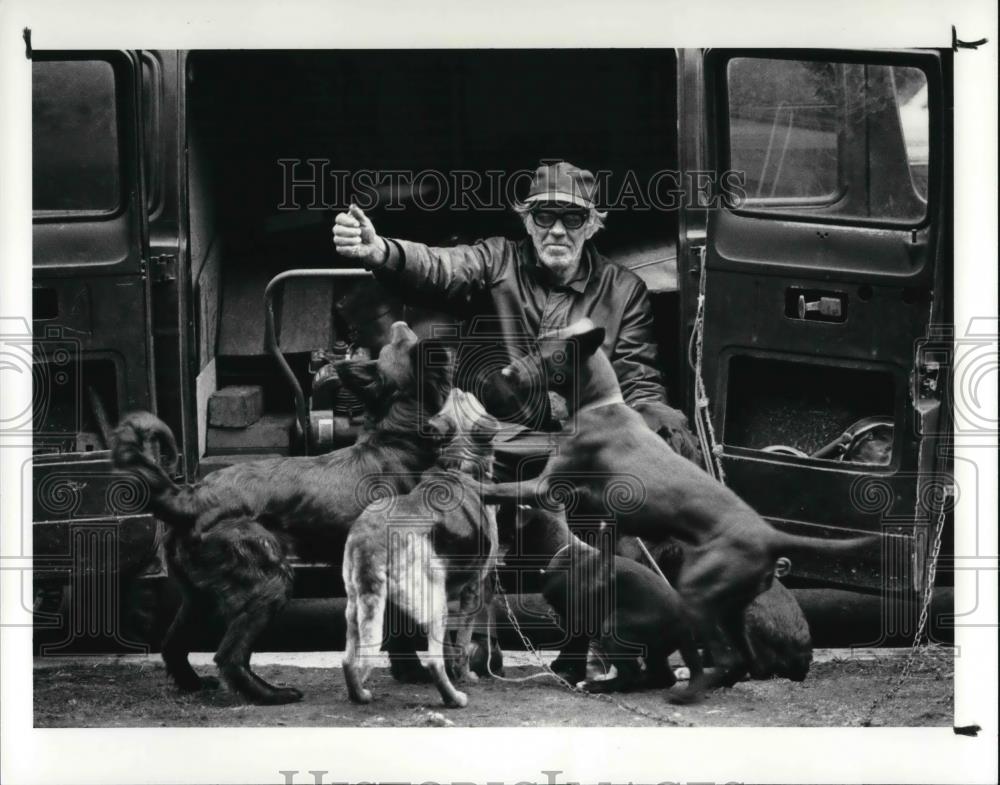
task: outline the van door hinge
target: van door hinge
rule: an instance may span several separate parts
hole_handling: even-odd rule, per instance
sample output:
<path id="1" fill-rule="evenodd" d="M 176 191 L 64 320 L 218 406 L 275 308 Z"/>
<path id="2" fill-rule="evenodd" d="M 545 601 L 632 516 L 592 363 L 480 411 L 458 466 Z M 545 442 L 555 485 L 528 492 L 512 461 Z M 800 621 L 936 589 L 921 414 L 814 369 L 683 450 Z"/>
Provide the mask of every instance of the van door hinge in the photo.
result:
<path id="1" fill-rule="evenodd" d="M 152 256 L 150 259 L 150 269 L 153 283 L 162 283 L 175 281 L 177 277 L 177 255 L 167 254 L 162 255 Z"/>

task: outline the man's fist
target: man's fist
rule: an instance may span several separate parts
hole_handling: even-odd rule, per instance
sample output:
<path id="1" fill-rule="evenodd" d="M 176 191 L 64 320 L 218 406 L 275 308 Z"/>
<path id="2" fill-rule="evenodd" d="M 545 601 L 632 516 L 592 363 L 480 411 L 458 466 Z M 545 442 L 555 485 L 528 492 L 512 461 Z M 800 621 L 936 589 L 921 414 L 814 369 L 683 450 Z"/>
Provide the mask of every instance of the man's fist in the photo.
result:
<path id="1" fill-rule="evenodd" d="M 377 235 L 372 223 L 360 208 L 352 204 L 347 212 L 340 213 L 336 216 L 333 228 L 333 241 L 336 251 L 343 256 L 359 260 L 366 264 L 379 265 L 386 261 L 388 251 L 385 241 Z"/>

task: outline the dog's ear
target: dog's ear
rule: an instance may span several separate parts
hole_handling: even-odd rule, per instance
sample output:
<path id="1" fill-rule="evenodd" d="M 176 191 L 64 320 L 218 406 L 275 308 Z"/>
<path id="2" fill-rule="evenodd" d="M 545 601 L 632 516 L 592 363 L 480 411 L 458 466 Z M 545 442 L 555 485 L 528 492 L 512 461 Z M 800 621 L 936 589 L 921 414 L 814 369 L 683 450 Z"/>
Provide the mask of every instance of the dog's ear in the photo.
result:
<path id="1" fill-rule="evenodd" d="M 449 442 L 453 439 L 457 431 L 457 426 L 451 417 L 443 413 L 439 413 L 428 418 L 426 425 L 430 431 L 430 436 L 442 444 Z"/>
<path id="2" fill-rule="evenodd" d="M 423 339 L 414 347 L 411 355 L 423 407 L 426 411 L 437 412 L 444 407 L 453 386 L 454 368 L 454 354 L 451 348 L 443 342 L 435 339 Z"/>
<path id="3" fill-rule="evenodd" d="M 572 338 L 574 339 L 579 351 L 579 357 L 584 358 L 593 355 L 602 345 L 605 339 L 606 332 L 604 327 L 595 327 Z"/>
<path id="4" fill-rule="evenodd" d="M 374 360 L 358 360 L 348 359 L 334 363 L 334 368 L 340 379 L 346 388 L 357 395 L 364 403 L 371 404 L 377 402 L 381 397 L 385 384 L 378 367 L 378 362 Z"/>

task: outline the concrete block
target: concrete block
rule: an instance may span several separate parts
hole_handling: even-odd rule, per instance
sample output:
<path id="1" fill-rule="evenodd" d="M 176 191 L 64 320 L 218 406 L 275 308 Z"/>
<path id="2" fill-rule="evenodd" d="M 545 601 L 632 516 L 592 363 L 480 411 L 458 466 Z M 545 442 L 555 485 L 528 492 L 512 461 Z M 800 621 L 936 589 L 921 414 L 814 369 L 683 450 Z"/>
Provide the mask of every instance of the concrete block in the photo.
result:
<path id="1" fill-rule="evenodd" d="M 263 413 L 263 392 L 261 386 L 228 386 L 210 395 L 208 407 L 208 424 L 213 427 L 236 428 L 244 428 L 258 421 Z"/>

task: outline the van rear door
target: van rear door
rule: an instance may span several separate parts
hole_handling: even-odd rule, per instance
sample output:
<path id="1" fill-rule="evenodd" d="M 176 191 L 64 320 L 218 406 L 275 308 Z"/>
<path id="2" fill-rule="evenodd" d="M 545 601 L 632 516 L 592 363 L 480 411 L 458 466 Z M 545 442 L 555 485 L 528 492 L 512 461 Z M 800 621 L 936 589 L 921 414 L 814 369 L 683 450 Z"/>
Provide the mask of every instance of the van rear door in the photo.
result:
<path id="1" fill-rule="evenodd" d="M 759 50 L 710 50 L 700 57 L 687 56 L 681 95 L 682 117 L 700 117 L 705 133 L 682 127 L 682 159 L 687 167 L 705 169 L 715 186 L 712 203 L 689 205 L 684 220 L 682 288 L 689 327 L 695 329 L 699 291 L 704 293 L 702 373 L 727 483 L 776 526 L 801 534 L 828 537 L 846 531 L 894 531 L 893 546 L 848 561 L 803 560 L 793 566 L 795 576 L 892 591 L 914 587 L 923 565 L 912 546 L 923 544 L 931 508 L 944 490 L 933 442 L 942 431 L 939 382 L 929 332 L 950 317 L 950 238 L 946 112 L 950 57 L 935 51 L 872 52 Z"/>
<path id="2" fill-rule="evenodd" d="M 136 53 L 116 51 L 58 52 L 34 51 L 32 56 L 33 212 L 33 556 L 37 622 L 43 654 L 87 647 L 106 652 L 106 645 L 133 648 L 122 625 L 119 600 L 126 592 L 122 579 L 157 566 L 157 522 L 144 511 L 149 493 L 135 479 L 113 473 L 107 452 L 109 432 L 122 413 L 135 408 L 155 411 L 146 212 L 141 153 L 139 84 L 140 64 Z"/>
<path id="3" fill-rule="evenodd" d="M 143 198 L 139 109 L 139 62 L 135 53 L 116 51 L 60 52 L 33 52 L 33 324 L 36 374 L 41 383 L 35 393 L 35 452 L 91 452 L 107 448 L 104 431 L 124 411 L 138 408 L 156 411 L 152 374 L 149 279 L 147 273 L 146 206 Z"/>

